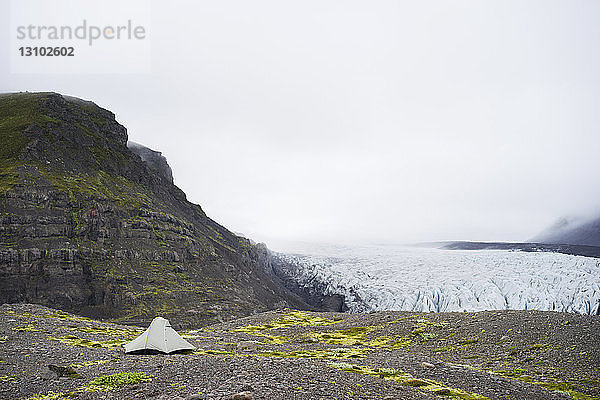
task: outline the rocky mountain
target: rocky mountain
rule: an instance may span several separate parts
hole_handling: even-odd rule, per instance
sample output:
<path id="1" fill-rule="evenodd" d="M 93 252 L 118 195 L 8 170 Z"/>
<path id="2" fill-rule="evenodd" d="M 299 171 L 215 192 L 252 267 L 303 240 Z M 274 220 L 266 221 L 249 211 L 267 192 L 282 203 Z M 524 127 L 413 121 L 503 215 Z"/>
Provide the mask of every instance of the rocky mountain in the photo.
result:
<path id="1" fill-rule="evenodd" d="M 284 288 L 275 276 L 270 275 L 272 258 L 266 248 L 234 234 L 208 217 L 199 205 L 188 202 L 184 193 L 173 184 L 171 169 L 160 153 L 135 144 L 127 145 L 127 130 L 115 120 L 114 114 L 90 102 L 53 93 L 19 93 L 0 95 L 0 303 L 28 302 L 41 304 L 94 317 L 132 323 L 144 323 L 159 314 L 187 326 L 217 321 L 282 307 L 311 308 L 308 304 Z"/>
<path id="2" fill-rule="evenodd" d="M 591 219 L 573 218 L 562 218 L 535 237 L 531 239 L 531 242 L 540 243 L 578 245 L 593 246 L 600 246 L 600 216 Z"/>

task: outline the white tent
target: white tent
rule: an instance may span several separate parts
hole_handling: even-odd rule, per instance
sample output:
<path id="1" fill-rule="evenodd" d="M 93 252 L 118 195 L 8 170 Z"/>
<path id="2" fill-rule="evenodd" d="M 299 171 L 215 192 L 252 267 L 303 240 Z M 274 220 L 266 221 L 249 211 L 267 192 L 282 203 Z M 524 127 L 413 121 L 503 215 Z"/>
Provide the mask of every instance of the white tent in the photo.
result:
<path id="1" fill-rule="evenodd" d="M 139 336 L 130 342 L 124 345 L 125 353 L 135 352 L 133 351 L 151 350 L 169 353 L 180 350 L 194 350 L 195 347 L 182 338 L 171 326 L 168 320 L 161 317 L 156 317 L 151 323 L 149 327 Z"/>

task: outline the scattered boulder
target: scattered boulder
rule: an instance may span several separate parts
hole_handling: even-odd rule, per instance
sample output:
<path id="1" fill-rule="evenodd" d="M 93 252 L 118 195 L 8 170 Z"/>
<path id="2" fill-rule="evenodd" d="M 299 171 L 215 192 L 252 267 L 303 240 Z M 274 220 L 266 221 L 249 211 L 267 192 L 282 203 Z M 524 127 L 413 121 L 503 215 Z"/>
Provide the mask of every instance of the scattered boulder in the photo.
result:
<path id="1" fill-rule="evenodd" d="M 252 394 L 249 392 L 246 391 L 244 392 L 237 393 L 231 396 L 231 400 L 252 400 L 253 398 Z"/>
<path id="2" fill-rule="evenodd" d="M 254 389 L 251 385 L 247 384 L 245 384 L 240 388 L 240 392 L 253 392 L 254 390 Z"/>
<path id="3" fill-rule="evenodd" d="M 203 400 L 207 397 L 199 394 L 191 394 L 193 395 L 189 395 L 184 399 L 187 400 Z"/>
<path id="4" fill-rule="evenodd" d="M 68 378 L 75 379 L 82 378 L 82 377 L 73 367 L 69 366 L 61 366 L 50 364 L 47 366 L 49 370 L 55 373 L 57 377 L 62 378 Z"/>
<path id="5" fill-rule="evenodd" d="M 240 351 L 256 352 L 258 350 L 258 346 L 261 345 L 261 342 L 255 341 L 241 341 L 237 343 L 237 349 Z"/>

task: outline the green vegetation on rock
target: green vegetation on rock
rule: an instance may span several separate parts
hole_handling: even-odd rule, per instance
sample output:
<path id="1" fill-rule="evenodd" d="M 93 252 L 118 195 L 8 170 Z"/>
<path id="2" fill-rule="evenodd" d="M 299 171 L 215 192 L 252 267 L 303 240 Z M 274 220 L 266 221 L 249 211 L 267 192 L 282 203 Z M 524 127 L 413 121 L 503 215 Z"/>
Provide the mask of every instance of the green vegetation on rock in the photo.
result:
<path id="1" fill-rule="evenodd" d="M 283 318 L 271 321 L 270 323 L 262 325 L 249 325 L 232 330 L 235 332 L 242 332 L 251 334 L 265 330 L 282 329 L 294 326 L 320 326 L 331 325 L 342 321 L 341 320 L 337 321 L 312 315 L 310 313 L 294 310 L 284 314 Z"/>
<path id="2" fill-rule="evenodd" d="M 127 342 L 127 340 L 117 340 L 119 339 L 104 341 L 99 341 L 86 339 L 71 335 L 59 337 L 48 337 L 48 339 L 58 341 L 64 344 L 72 346 L 77 346 L 91 348 L 110 348 L 117 347 Z"/>
<path id="3" fill-rule="evenodd" d="M 310 337 L 317 340 L 322 343 L 323 343 L 347 346 L 351 346 L 364 343 L 366 335 L 374 329 L 374 327 L 354 327 L 352 328 L 330 332 L 313 332 L 309 333 Z"/>
<path id="4" fill-rule="evenodd" d="M 61 122 L 39 112 L 41 98 L 45 98 L 45 94 L 41 93 L 34 94 L 28 93 L 20 93 L 18 94 L 7 94 L 0 96 L 0 136 L 2 140 L 2 146 L 0 146 L 0 160 L 15 159 L 19 157 L 25 148 L 28 142 L 23 132 L 29 125 L 37 124 L 40 128 L 51 122 Z"/>
<path id="5" fill-rule="evenodd" d="M 474 393 L 469 393 L 460 389 L 449 387 L 439 382 L 428 379 L 418 379 L 408 373 L 399 370 L 388 368 L 373 368 L 365 366 L 347 363 L 331 363 L 329 366 L 340 370 L 359 374 L 377 377 L 386 380 L 394 381 L 406 386 L 416 387 L 420 390 L 431 392 L 438 395 L 448 396 L 451 398 L 469 400 L 483 400 L 488 399 L 487 397 Z"/>
<path id="6" fill-rule="evenodd" d="M 72 400 L 73 398 L 73 393 L 55 392 L 50 392 L 46 394 L 35 394 L 27 398 L 26 400 Z"/>
<path id="7" fill-rule="evenodd" d="M 20 332 L 38 332 L 43 331 L 35 326 L 36 325 L 30 324 L 26 324 L 28 325 L 24 325 L 11 328 L 15 331 Z"/>
<path id="8" fill-rule="evenodd" d="M 142 333 L 142 329 L 125 329 L 106 326 L 79 326 L 74 325 L 67 327 L 68 330 L 86 333 L 103 335 L 117 337 L 131 340 L 138 336 L 138 335 Z"/>
<path id="9" fill-rule="evenodd" d="M 330 359 L 352 359 L 365 357 L 368 352 L 368 349 L 352 348 L 328 348 L 330 349 L 314 350 L 304 350 L 282 351 L 275 351 L 259 353 L 257 354 L 258 356 L 269 357 L 295 358 Z"/>
<path id="10" fill-rule="evenodd" d="M 573 383 L 547 378 L 544 380 L 537 380 L 531 372 L 525 369 L 519 368 L 515 368 L 511 370 L 488 371 L 494 374 L 499 375 L 505 378 L 512 379 L 533 384 L 538 385 L 552 391 L 562 392 L 569 395 L 572 398 L 576 400 L 600 400 L 600 397 L 588 395 L 579 391 Z"/>
<path id="11" fill-rule="evenodd" d="M 11 382 L 16 382 L 17 380 L 17 379 L 16 375 L 10 375 L 6 376 L 0 376 L 0 383 Z"/>
<path id="12" fill-rule="evenodd" d="M 105 199 L 114 202 L 121 207 L 128 209 L 137 209 L 143 204 L 152 204 L 149 192 L 140 185 L 120 176 L 116 176 L 103 171 L 99 171 L 94 174 L 78 173 L 72 173 L 64 171 L 57 172 L 41 169 L 40 171 L 45 178 L 59 191 L 67 192 L 72 203 L 78 200 L 85 201 L 86 199 L 93 198 L 100 200 Z"/>
<path id="13" fill-rule="evenodd" d="M 107 363 L 111 361 L 112 360 L 95 360 L 93 361 L 88 361 L 77 363 L 70 364 L 70 367 L 75 368 L 79 368 L 91 366 L 95 365 L 99 365 Z"/>
<path id="14" fill-rule="evenodd" d="M 84 390 L 89 391 L 96 391 L 105 392 L 121 388 L 128 385 L 152 381 L 152 376 L 145 373 L 116 373 L 118 374 L 107 375 L 99 377 L 88 383 Z"/>

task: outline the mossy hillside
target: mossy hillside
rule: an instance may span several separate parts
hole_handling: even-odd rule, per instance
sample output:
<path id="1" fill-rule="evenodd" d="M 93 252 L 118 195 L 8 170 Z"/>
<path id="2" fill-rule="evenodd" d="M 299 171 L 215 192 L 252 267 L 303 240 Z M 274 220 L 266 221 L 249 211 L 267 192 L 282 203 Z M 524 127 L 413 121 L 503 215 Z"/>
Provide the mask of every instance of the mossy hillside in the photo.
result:
<path id="1" fill-rule="evenodd" d="M 456 337 L 456 344 L 468 342 L 469 345 L 480 344 L 481 341 L 485 342 L 485 335 L 487 331 L 475 327 L 470 333 L 457 335 L 453 332 L 448 335 L 449 331 L 453 331 L 452 325 L 448 323 L 440 323 L 428 320 L 430 323 L 409 318 L 399 322 L 370 325 L 382 329 L 389 327 L 399 328 L 398 334 L 403 330 L 415 331 L 415 325 L 431 327 L 440 327 L 448 330 L 439 333 L 440 339 L 429 339 L 442 342 Z M 290 320 L 289 315 L 283 315 L 266 324 L 250 326 L 278 326 L 284 321 L 285 329 L 298 328 L 311 329 L 310 320 L 313 324 L 326 322 L 331 325 L 320 325 L 322 329 L 331 329 L 334 325 L 335 318 L 325 318 L 308 313 L 292 311 L 287 313 L 294 315 L 294 324 Z M 256 356 L 290 358 L 341 358 L 348 357 L 348 354 L 338 353 L 336 348 L 318 350 L 280 350 L 267 352 L 258 350 Z M 516 379 L 538 385 L 540 371 L 529 371 L 521 368 L 494 372 L 508 379 Z M 544 373 L 546 377 L 542 387 L 567 389 L 576 398 L 583 398 L 588 399 L 594 397 L 581 397 L 590 395 L 582 393 L 577 384 L 559 379 L 549 381 L 547 368 Z M 545 343 L 533 343 L 526 346 L 524 351 L 539 352 L 545 349 L 552 351 L 558 350 L 555 346 Z M 216 356 L 222 355 L 237 356 L 235 352 L 220 350 L 204 349 L 201 354 Z M 116 332 L 111 329 L 81 327 L 78 331 L 101 334 Z M 353 334 L 366 332 L 365 327 L 354 327 L 358 329 L 349 328 L 330 331 L 334 336 L 344 331 Z M 347 348 L 356 352 L 351 357 L 365 357 L 372 351 L 364 348 Z M 60 314 L 37 315 L 38 318 L 45 318 L 68 317 L 68 315 Z M 288 344 L 303 343 L 301 339 L 294 339 L 299 336 L 291 336 L 286 339 Z M 501 343 L 511 342 L 511 340 L 504 338 Z M 421 345 L 429 345 L 429 341 L 423 341 Z M 340 320 L 338 324 L 348 323 Z M 260 330 L 256 332 L 261 334 L 265 330 Z M 115 331 L 120 334 L 125 332 Z M 307 336 L 311 336 L 310 330 Z"/>
<path id="2" fill-rule="evenodd" d="M 408 352 L 427 351 L 445 360 L 456 360 L 462 363 L 467 362 L 467 367 L 498 374 L 505 378 L 528 382 L 552 390 L 557 390 L 567 393 L 574 399 L 595 399 L 599 397 L 584 393 L 587 389 L 600 391 L 600 384 L 584 376 L 599 372 L 579 370 L 571 379 L 565 381 L 565 371 L 573 372 L 568 369 L 560 369 L 549 359 L 556 357 L 567 362 L 570 356 L 561 356 L 571 353 L 580 359 L 591 358 L 588 351 L 576 350 L 577 346 L 565 349 L 561 345 L 553 344 L 551 335 L 525 333 L 520 330 L 510 329 L 499 334 L 497 330 L 489 333 L 490 325 L 477 313 L 458 314 L 466 323 L 434 318 L 404 317 L 387 323 L 332 330 L 328 327 L 323 327 L 318 331 L 308 332 L 303 335 L 296 332 L 287 334 L 289 345 L 303 342 L 305 336 L 324 344 L 343 344 L 357 347 L 363 351 L 370 346 L 376 347 L 372 351 L 403 349 Z M 388 345 L 391 338 L 404 340 L 403 345 L 392 348 Z M 491 365 L 512 366 L 508 373 L 495 370 Z M 532 366 L 524 376 L 519 374 L 524 371 L 521 365 L 528 365 Z M 499 313 L 487 313 L 492 320 L 503 314 Z M 548 325 L 551 330 L 558 329 L 556 325 Z M 467 331 L 461 328 L 463 324 L 470 327 Z M 250 331 L 256 331 L 257 328 L 250 326 Z M 559 327 L 571 325 L 561 323 Z M 237 331 L 246 332 L 243 327 Z M 494 348 L 492 355 L 487 352 Z M 364 354 L 368 355 L 371 351 L 367 350 Z M 514 346 L 515 342 L 522 345 Z M 270 323 L 262 325 L 269 327 Z"/>
<path id="3" fill-rule="evenodd" d="M 0 195 L 12 192 L 7 196 L 0 196 L 0 212 L 10 229 L 0 229 L 0 244 L 19 252 L 32 251 L 40 259 L 18 262 L 24 265 L 10 267 L 12 271 L 23 271 L 0 282 L 0 302 L 31 301 L 99 317 L 144 324 L 158 313 L 174 316 L 188 326 L 203 320 L 205 324 L 224 318 L 247 315 L 249 310 L 262 311 L 283 305 L 308 307 L 273 281 L 265 272 L 269 256 L 266 249 L 232 233 L 207 217 L 199 206 L 187 202 L 185 194 L 160 174 L 155 174 L 138 156 L 128 149 L 126 129 L 115 120 L 114 114 L 89 102 L 50 93 L 37 94 L 26 93 L 0 97 L 3 139 L 16 145 L 4 147 L 0 163 Z M 48 251 L 64 249 L 66 258 Z"/>
<path id="4" fill-rule="evenodd" d="M 256 379 L 252 384 L 258 396 L 262 393 L 258 382 L 271 381 L 278 371 L 284 370 L 286 389 L 301 387 L 308 398 L 333 392 L 344 381 L 344 395 L 351 399 L 350 391 L 360 398 L 382 398 L 389 394 L 406 398 L 444 398 L 469 399 L 496 398 L 498 393 L 514 398 L 547 399 L 557 391 L 574 399 L 597 400 L 600 389 L 594 362 L 599 356 L 592 333 L 597 325 L 595 318 L 581 316 L 567 326 L 560 318 L 544 319 L 549 313 L 510 312 L 492 313 L 413 314 L 405 313 L 339 314 L 286 310 L 258 315 L 189 332 L 181 332 L 198 350 L 180 354 L 135 356 L 122 354 L 117 346 L 81 346 L 79 339 L 98 342 L 117 341 L 137 330 L 78 318 L 49 311 L 11 312 L 0 314 L 0 322 L 15 320 L 7 323 L 8 344 L 13 349 L 17 342 L 29 343 L 33 340 L 57 353 L 67 352 L 73 368 L 88 382 L 102 376 L 134 371 L 155 375 L 152 381 L 139 384 L 141 391 L 145 385 L 157 385 L 168 395 L 183 397 L 193 393 L 211 391 L 194 383 L 198 368 L 225 368 L 211 379 L 217 379 L 213 389 L 219 387 L 232 376 Z M 35 364 L 40 355 L 33 352 L 22 357 L 21 366 L 13 365 L 16 356 L 23 353 L 12 351 L 2 356 L 11 367 L 0 372 L 2 376 L 16 375 L 16 381 L 8 381 L 6 385 L 21 385 L 31 379 L 19 372 L 27 369 L 26 363 Z M 371 342 L 387 343 L 386 338 L 407 337 L 412 340 L 406 347 L 367 346 Z M 69 395 L 82 386 L 82 381 L 66 380 L 52 391 Z M 116 399 L 129 395 L 127 386 L 114 389 Z M 359 338 L 353 345 L 339 346 L 339 340 Z M 251 333 L 283 337 L 286 341 L 275 341 Z M 509 359 L 504 358 L 509 347 L 517 349 L 516 356 Z M 78 340 L 63 342 L 51 339 L 74 335 Z M 12 329 L 31 324 L 40 329 L 35 331 Z M 445 344 L 455 348 L 442 353 L 433 351 Z M 248 332 L 235 330 L 249 326 L 266 328 Z M 497 325 L 503 316 L 509 318 L 510 325 Z M 244 369 L 250 364 L 259 368 L 247 374 Z M 295 379 L 315 371 L 311 378 Z M 532 355 L 536 361 L 521 362 Z M 579 321 L 589 321 L 584 328 Z M 84 392 L 79 392 L 82 399 L 86 399 Z M 313 333 L 320 333 L 318 341 Z M 320 388 L 315 392 L 315 381 Z M 479 357 L 465 359 L 466 355 Z"/>
<path id="5" fill-rule="evenodd" d="M 123 303 L 120 320 L 150 318 L 157 313 L 170 314 L 181 308 L 182 299 L 188 299 L 188 303 L 203 304 L 221 302 L 235 286 L 231 277 L 214 263 L 206 265 L 199 271 L 194 260 L 204 257 L 219 258 L 211 240 L 200 235 L 194 235 L 194 226 L 180 217 L 161 210 L 167 209 L 148 198 L 151 194 L 143 187 L 123 178 L 100 172 L 94 177 L 80 174 L 58 174 L 43 170 L 40 175 L 49 181 L 52 187 L 67 194 L 73 228 L 72 236 L 81 251 L 99 251 L 105 255 L 96 260 L 90 256 L 86 262 L 93 273 L 102 279 L 96 285 L 100 291 L 107 284 L 119 288 L 121 295 L 130 300 Z M 149 257 L 156 258 L 156 251 L 152 250 L 158 246 L 168 259 L 181 253 L 182 244 L 191 248 L 192 259 L 188 261 L 148 261 L 132 259 L 126 264 L 118 262 L 106 252 L 107 245 L 105 237 L 113 235 L 111 228 L 116 236 L 121 232 L 128 236 L 118 244 L 124 245 L 130 242 L 134 248 L 143 244 Z M 108 226 L 109 231 L 99 232 L 94 230 L 98 223 L 95 216 L 103 209 L 123 216 L 119 225 Z M 208 310 L 195 315 L 208 319 L 216 317 Z M 235 312 L 243 312 L 243 307 L 239 307 Z M 147 232 L 147 238 L 139 237 Z M 104 242 L 97 242 L 99 238 Z"/>
<path id="6" fill-rule="evenodd" d="M 114 119 L 114 115 L 90 102 L 64 97 L 54 93 L 21 93 L 11 95 L 11 106 L 6 110 L 11 114 L 13 119 L 23 119 L 25 115 L 23 109 L 33 102 L 37 105 L 33 108 L 29 107 L 28 119 L 33 119 L 38 126 L 43 125 L 43 130 L 32 133 L 36 139 L 35 145 L 24 160 L 28 163 L 38 161 L 52 169 L 88 173 L 101 170 L 121 176 L 127 169 L 127 163 L 132 160 L 131 154 L 125 149 L 126 131 Z"/>
<path id="7" fill-rule="evenodd" d="M 18 163 L 14 161 L 5 159 L 0 159 L 0 195 L 4 195 L 7 192 L 18 183 L 19 179 L 19 175 L 17 169 Z"/>
<path id="8" fill-rule="evenodd" d="M 207 266 L 202 273 L 197 273 L 193 267 L 185 264 L 176 262 L 132 261 L 130 265 L 120 266 L 109 266 L 101 263 L 93 267 L 94 273 L 105 277 L 103 285 L 107 285 L 115 292 L 120 293 L 122 308 L 119 312 L 120 316 L 115 319 L 122 322 L 129 321 L 142 324 L 157 315 L 168 317 L 173 317 L 176 322 L 180 319 L 173 314 L 180 312 L 182 305 L 187 305 L 191 308 L 197 309 L 203 306 L 208 308 L 212 304 L 222 304 L 228 294 L 234 295 L 228 286 L 229 282 L 222 272 L 216 271 L 210 274 L 206 273 Z M 215 314 L 209 309 L 204 310 L 200 309 L 196 316 L 205 320 L 215 318 Z M 232 309 L 237 314 L 243 310 Z"/>
<path id="9" fill-rule="evenodd" d="M 14 190 L 9 203 L 0 204 L 0 212 L 11 212 L 10 224 L 16 225 L 27 215 L 30 226 L 10 230 L 11 234 L 0 237 L 0 243 L 7 246 L 29 246 L 42 249 L 59 247 L 73 253 L 74 269 L 92 275 L 80 277 L 80 292 L 60 296 L 75 299 L 69 302 L 91 316 L 100 316 L 143 323 L 157 313 L 174 315 L 186 308 L 194 308 L 194 313 L 183 313 L 197 320 L 214 321 L 220 316 L 244 315 L 251 309 L 267 310 L 264 301 L 276 304 L 282 300 L 274 284 L 264 286 L 265 275 L 256 267 L 259 259 L 250 241 L 234 235 L 206 217 L 200 207 L 187 203 L 179 190 L 170 184 L 152 176 L 125 146 L 126 134 L 110 114 L 91 103 L 62 101 L 58 95 L 41 96 L 37 114 L 46 115 L 45 121 L 53 121 L 19 165 L 9 160 L 5 168 L 0 168 L 2 191 Z M 62 213 L 72 227 L 56 226 L 51 234 L 23 239 L 18 233 L 27 230 L 38 231 L 38 219 Z M 44 296 L 33 300 L 60 307 L 69 306 L 61 300 L 54 302 Z M 251 285 L 259 299 L 238 294 Z M 106 299 L 100 304 L 77 305 L 78 301 L 87 304 L 89 299 Z M 54 268 L 55 259 L 39 263 Z M 29 97 L 23 95 L 18 98 L 24 103 Z M 48 287 L 60 287 L 60 282 L 56 282 Z M 123 249 L 133 250 L 129 255 Z"/>
<path id="10" fill-rule="evenodd" d="M 4 194 L 18 183 L 19 176 L 16 168 L 23 164 L 19 159 L 22 154 L 29 143 L 30 139 L 25 136 L 24 131 L 31 126 L 34 125 L 43 130 L 48 124 L 61 122 L 60 121 L 42 113 L 41 108 L 41 103 L 47 94 L 2 94 L 0 98 L 0 148 L 0 195 Z"/>
<path id="11" fill-rule="evenodd" d="M 44 113 L 41 107 L 43 101 L 50 93 L 19 93 L 17 94 L 4 94 L 0 95 L 0 134 L 2 145 L 0 148 L 0 160 L 5 161 L 19 159 L 30 140 L 24 135 L 23 131 L 32 125 L 37 125 L 40 129 L 51 123 L 60 123 L 58 119 L 49 116 Z"/>
<path id="12" fill-rule="evenodd" d="M 152 205 L 152 195 L 148 189 L 121 176 L 114 175 L 100 170 L 94 174 L 76 173 L 61 171 L 60 172 L 45 170 L 43 166 L 40 166 L 40 171 L 44 178 L 48 180 L 55 189 L 67 193 L 72 206 L 76 207 L 80 205 L 84 206 L 87 201 L 95 202 L 110 201 L 119 207 L 128 210 L 139 210 L 142 205 Z"/>

